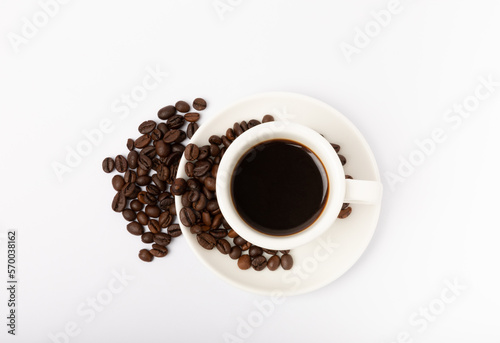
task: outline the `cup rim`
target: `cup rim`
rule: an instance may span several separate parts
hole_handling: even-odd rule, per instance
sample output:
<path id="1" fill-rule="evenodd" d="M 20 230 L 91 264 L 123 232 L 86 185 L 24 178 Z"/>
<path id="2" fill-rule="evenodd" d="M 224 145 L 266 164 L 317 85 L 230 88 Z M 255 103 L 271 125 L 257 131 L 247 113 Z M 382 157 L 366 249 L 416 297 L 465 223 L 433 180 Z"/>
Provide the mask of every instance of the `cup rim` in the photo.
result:
<path id="1" fill-rule="evenodd" d="M 301 124 L 275 121 L 258 125 L 244 132 L 228 147 L 219 165 L 216 181 L 216 190 L 219 207 L 225 219 L 232 228 L 244 239 L 263 248 L 278 250 L 288 250 L 309 243 L 330 228 L 335 220 L 342 206 L 345 194 L 345 174 L 338 155 L 327 140 L 314 130 Z M 255 230 L 240 217 L 233 203 L 231 193 L 231 180 L 234 169 L 243 154 L 253 147 L 263 142 L 278 139 L 291 140 L 303 145 L 315 153 L 322 163 L 327 174 L 329 185 L 329 192 L 322 212 L 316 220 L 307 228 L 297 233 L 286 236 L 273 236 Z"/>

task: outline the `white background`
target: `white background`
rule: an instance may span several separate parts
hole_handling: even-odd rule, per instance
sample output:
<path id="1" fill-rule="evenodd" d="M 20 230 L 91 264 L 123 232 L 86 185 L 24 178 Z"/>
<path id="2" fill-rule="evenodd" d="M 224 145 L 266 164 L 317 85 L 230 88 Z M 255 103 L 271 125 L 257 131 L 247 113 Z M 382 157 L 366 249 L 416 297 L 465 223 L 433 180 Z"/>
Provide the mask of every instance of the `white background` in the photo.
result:
<path id="1" fill-rule="evenodd" d="M 481 77 L 500 81 L 500 4 L 493 0 L 403 0 L 388 24 L 348 61 L 340 49 L 341 43 L 354 44 L 355 33 L 373 20 L 371 12 L 387 8 L 389 1 L 231 1 L 232 10 L 219 15 L 210 1 L 68 1 L 41 27 L 15 49 L 8 37 L 21 35 L 25 17 L 32 22 L 42 9 L 37 1 L 0 1 L 0 118 L 0 214 L 0 342 L 132 342 L 147 341 L 196 342 L 224 342 L 225 332 L 238 337 L 238 326 L 258 311 L 257 304 L 270 298 L 247 293 L 221 281 L 198 261 L 181 237 L 173 241 L 168 257 L 146 265 L 136 255 L 143 246 L 139 239 L 126 232 L 124 219 L 109 208 L 113 194 L 109 176 L 101 171 L 102 158 L 125 152 L 125 139 L 137 136 L 136 128 L 143 120 L 155 118 L 158 109 L 179 99 L 207 98 L 206 118 L 245 95 L 272 90 L 294 91 L 321 99 L 341 111 L 360 129 L 372 147 L 384 179 L 385 195 L 378 228 L 367 251 L 353 268 L 334 283 L 315 292 L 290 298 L 273 308 L 272 313 L 248 333 L 245 342 L 444 342 L 499 342 L 500 299 L 498 193 L 500 184 L 498 167 L 500 86 L 455 128 L 443 114 L 473 95 Z M 6 232 L 18 229 L 18 336 L 7 335 Z M 114 126 L 81 162 L 59 181 L 51 166 L 55 162 L 65 163 L 68 147 L 74 148 L 86 138 L 81 131 L 97 129 L 102 118 L 108 118 Z M 392 190 L 385 177 L 417 150 L 416 140 L 428 139 L 435 128 L 443 128 L 448 138 Z M 147 67 L 170 72 L 125 118 L 111 108 L 115 102 L 141 83 Z M 78 314 L 78 308 L 107 288 L 114 274 L 123 270 L 134 279 L 92 318 Z M 457 282 L 465 288 L 441 309 L 446 282 Z M 432 306 L 436 315 L 418 325 L 410 321 L 421 309 Z M 49 339 L 69 327 L 76 337 Z"/>

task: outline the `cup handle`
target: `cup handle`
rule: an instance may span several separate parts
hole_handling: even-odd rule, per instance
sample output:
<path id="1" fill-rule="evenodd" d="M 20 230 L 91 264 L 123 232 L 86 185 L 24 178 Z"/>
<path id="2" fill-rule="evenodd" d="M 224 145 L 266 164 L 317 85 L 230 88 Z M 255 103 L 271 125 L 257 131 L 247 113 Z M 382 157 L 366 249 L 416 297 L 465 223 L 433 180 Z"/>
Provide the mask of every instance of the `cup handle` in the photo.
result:
<path id="1" fill-rule="evenodd" d="M 346 179 L 345 182 L 346 182 L 345 203 L 372 204 L 379 202 L 381 198 L 383 188 L 381 183 L 377 181 L 358 180 L 350 179 Z"/>

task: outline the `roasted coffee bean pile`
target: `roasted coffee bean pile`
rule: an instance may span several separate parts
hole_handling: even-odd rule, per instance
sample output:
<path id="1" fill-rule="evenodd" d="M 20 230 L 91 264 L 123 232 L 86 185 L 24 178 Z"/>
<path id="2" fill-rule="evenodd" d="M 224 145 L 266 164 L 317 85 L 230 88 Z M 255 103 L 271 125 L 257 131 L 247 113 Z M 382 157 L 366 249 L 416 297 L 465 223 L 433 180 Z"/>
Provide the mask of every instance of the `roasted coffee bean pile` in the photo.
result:
<path id="1" fill-rule="evenodd" d="M 185 166 L 185 171 L 189 179 L 176 178 L 171 188 L 172 194 L 181 196 L 183 207 L 179 214 L 181 223 L 190 228 L 190 233 L 195 234 L 199 245 L 208 250 L 216 249 L 221 253 L 227 255 L 232 259 L 236 260 L 239 268 L 245 270 L 251 268 L 260 272 L 266 268 L 273 271 L 281 267 L 287 271 L 293 267 L 293 259 L 288 250 L 280 251 L 265 249 L 248 242 L 234 231 L 224 219 L 218 204 L 215 189 L 218 167 L 226 150 L 237 137 L 247 130 L 260 124 L 260 121 L 254 119 L 247 122 L 235 123 L 232 128 L 228 128 L 225 135 L 220 136 L 214 135 L 209 138 L 208 144 L 200 147 L 194 144 L 188 144 L 184 152 L 184 156 L 188 162 Z M 349 205 L 345 203 L 338 218 L 346 218 L 351 212 Z M 269 122 L 275 119 L 270 115 L 265 115 L 262 122 Z M 332 144 L 333 149 L 338 153 L 340 149 L 340 145 Z M 339 155 L 341 161 L 344 166 L 346 162 L 345 156 Z"/>
<path id="2" fill-rule="evenodd" d="M 151 249 L 141 249 L 138 258 L 149 263 L 155 257 L 165 257 L 168 252 L 168 246 L 172 239 L 181 235 L 180 225 L 173 223 L 176 212 L 173 194 L 178 186 L 173 184 L 176 177 L 179 161 L 185 149 L 182 143 L 186 138 L 191 138 L 198 128 L 199 112 L 206 108 L 206 101 L 199 98 L 194 100 L 193 107 L 196 111 L 191 111 L 191 107 L 186 101 L 179 101 L 174 105 L 166 106 L 158 111 L 159 124 L 151 119 L 139 125 L 138 130 L 141 136 L 136 139 L 128 139 L 127 146 L 129 152 L 127 156 L 119 155 L 114 158 L 108 157 L 103 160 L 102 167 L 105 173 L 111 173 L 116 169 L 120 174 L 114 175 L 112 179 L 112 186 L 117 192 L 112 202 L 112 209 L 117 212 L 121 212 L 125 220 L 129 222 L 126 229 L 133 235 L 140 236 L 143 243 L 152 244 Z M 186 130 L 181 129 L 187 124 Z"/>

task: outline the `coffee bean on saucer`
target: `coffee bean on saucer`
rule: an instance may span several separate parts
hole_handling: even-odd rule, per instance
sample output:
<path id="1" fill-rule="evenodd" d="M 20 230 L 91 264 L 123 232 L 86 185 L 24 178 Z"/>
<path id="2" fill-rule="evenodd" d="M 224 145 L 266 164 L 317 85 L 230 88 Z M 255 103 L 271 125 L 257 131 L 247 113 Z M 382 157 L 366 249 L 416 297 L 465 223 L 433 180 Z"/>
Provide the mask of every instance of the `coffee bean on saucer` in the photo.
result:
<path id="1" fill-rule="evenodd" d="M 251 128 L 261 124 L 261 122 L 255 119 L 253 119 L 248 122 L 248 127 Z"/>
<path id="2" fill-rule="evenodd" d="M 251 266 L 251 259 L 249 255 L 242 255 L 238 260 L 237 264 L 240 269 L 245 270 L 249 269 Z"/>
<path id="3" fill-rule="evenodd" d="M 220 240 L 217 240 L 216 246 L 220 253 L 224 254 L 225 255 L 229 254 L 231 250 L 231 246 L 229 242 L 227 240 L 223 239 L 218 239 Z"/>
<path id="4" fill-rule="evenodd" d="M 174 195 L 183 195 L 187 188 L 187 184 L 184 178 L 178 178 L 176 179 L 175 179 L 171 187 L 170 192 Z"/>
<path id="5" fill-rule="evenodd" d="M 264 116 L 262 120 L 262 123 L 270 122 L 274 121 L 274 117 L 272 115 L 268 114 Z"/>
<path id="6" fill-rule="evenodd" d="M 330 143 L 331 145 L 337 153 L 340 151 L 340 145 L 334 144 L 335 143 Z"/>
<path id="7" fill-rule="evenodd" d="M 199 111 L 200 111 L 204 110 L 207 106 L 207 105 L 206 101 L 202 98 L 196 98 L 193 102 L 193 108 Z"/>
<path id="8" fill-rule="evenodd" d="M 230 258 L 234 260 L 239 259 L 242 253 L 242 251 L 240 247 L 238 246 L 232 246 L 229 254 Z"/>
<path id="9" fill-rule="evenodd" d="M 141 249 L 138 255 L 141 260 L 145 262 L 151 262 L 153 259 L 153 255 L 146 249 Z"/>
<path id="10" fill-rule="evenodd" d="M 346 174 L 345 177 L 345 179 L 353 179 L 353 177 L 349 175 Z"/>
<path id="11" fill-rule="evenodd" d="M 255 258 L 254 258 L 251 263 L 252 264 L 252 268 L 257 271 L 261 271 L 266 268 L 267 264 L 267 259 L 263 256 L 259 256 Z"/>
<path id="12" fill-rule="evenodd" d="M 190 108 L 190 106 L 187 102 L 183 101 L 178 101 L 175 105 L 176 110 L 183 113 L 189 112 Z"/>
<path id="13" fill-rule="evenodd" d="M 214 237 L 207 233 L 202 233 L 197 235 L 197 240 L 200 245 L 201 246 L 206 249 L 208 250 L 212 250 L 216 244 L 216 240 Z"/>
<path id="14" fill-rule="evenodd" d="M 253 258 L 254 258 L 263 254 L 263 249 L 259 247 L 254 245 L 255 246 L 251 246 L 249 250 L 249 255 Z"/>
<path id="15" fill-rule="evenodd" d="M 267 266 L 269 270 L 274 271 L 278 269 L 280 265 L 281 261 L 279 256 L 276 255 L 272 255 L 267 262 Z"/>
<path id="16" fill-rule="evenodd" d="M 188 144 L 185 149 L 184 151 L 184 155 L 187 161 L 193 161 L 197 159 L 199 155 L 199 151 L 200 153 L 198 146 L 194 144 Z"/>
<path id="17" fill-rule="evenodd" d="M 286 254 L 281 257 L 281 265 L 284 270 L 290 270 L 293 266 L 293 259 L 291 255 L 287 254 Z"/>
<path id="18" fill-rule="evenodd" d="M 338 216 L 338 218 L 343 219 L 347 218 L 351 213 L 352 212 L 352 208 L 351 207 L 347 207 L 347 208 L 341 210 Z"/>
<path id="19" fill-rule="evenodd" d="M 110 173 L 114 170 L 115 166 L 115 164 L 114 159 L 108 157 L 104 159 L 102 163 L 102 168 L 105 173 Z"/>

